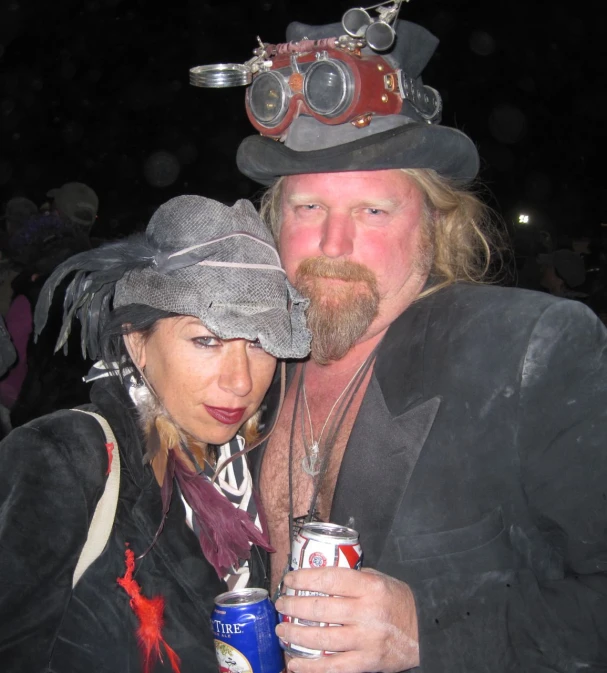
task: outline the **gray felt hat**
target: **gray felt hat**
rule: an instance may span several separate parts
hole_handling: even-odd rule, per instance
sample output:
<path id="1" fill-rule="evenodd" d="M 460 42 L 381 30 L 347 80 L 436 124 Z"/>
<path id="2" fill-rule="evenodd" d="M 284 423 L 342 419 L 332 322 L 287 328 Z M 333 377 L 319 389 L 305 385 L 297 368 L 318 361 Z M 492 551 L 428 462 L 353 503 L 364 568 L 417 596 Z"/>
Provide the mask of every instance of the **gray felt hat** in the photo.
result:
<path id="1" fill-rule="evenodd" d="M 368 127 L 358 128 L 349 123 L 329 125 L 303 113 L 291 124 L 283 143 L 262 135 L 249 136 L 242 141 L 237 153 L 237 165 L 242 173 L 259 183 L 269 185 L 279 177 L 296 174 L 407 168 L 434 169 L 441 175 L 463 184 L 473 180 L 479 170 L 479 157 L 475 145 L 467 135 L 456 129 L 428 122 L 408 100 L 404 99 L 400 114 L 375 115 Z M 422 72 L 438 45 L 438 39 L 421 26 L 400 19 L 395 25 L 396 39 L 393 49 L 380 55 L 395 69 L 400 69 L 414 82 L 415 91 L 423 91 Z M 345 31 L 339 23 L 315 26 L 294 22 L 287 28 L 287 41 L 314 40 L 339 36 Z"/>
<path id="2" fill-rule="evenodd" d="M 99 356 L 99 336 L 112 299 L 114 308 L 135 304 L 142 304 L 173 313 L 198 317 L 205 326 L 220 338 L 242 338 L 259 341 L 264 350 L 279 358 L 302 358 L 308 354 L 311 336 L 305 325 L 305 312 L 308 302 L 288 282 L 270 233 L 249 201 L 241 200 L 231 207 L 200 196 L 179 196 L 165 203 L 152 216 L 145 233 L 77 255 L 64 263 L 49 278 L 42 291 L 35 315 L 36 333 L 42 329 L 54 290 L 65 276 L 75 271 L 76 275 L 66 291 L 64 325 L 57 347 L 61 347 L 67 338 L 72 317 L 76 311 L 83 325 L 82 344 L 92 358 Z"/>

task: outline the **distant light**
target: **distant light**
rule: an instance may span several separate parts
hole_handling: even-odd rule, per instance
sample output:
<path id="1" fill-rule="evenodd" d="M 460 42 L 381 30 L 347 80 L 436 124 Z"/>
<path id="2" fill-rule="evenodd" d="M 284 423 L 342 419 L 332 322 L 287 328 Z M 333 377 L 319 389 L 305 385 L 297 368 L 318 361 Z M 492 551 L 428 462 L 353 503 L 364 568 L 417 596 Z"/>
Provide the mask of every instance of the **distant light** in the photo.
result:
<path id="1" fill-rule="evenodd" d="M 530 218 L 529 215 L 525 214 L 520 214 L 518 218 L 518 222 L 521 224 L 527 224 L 530 222 Z"/>

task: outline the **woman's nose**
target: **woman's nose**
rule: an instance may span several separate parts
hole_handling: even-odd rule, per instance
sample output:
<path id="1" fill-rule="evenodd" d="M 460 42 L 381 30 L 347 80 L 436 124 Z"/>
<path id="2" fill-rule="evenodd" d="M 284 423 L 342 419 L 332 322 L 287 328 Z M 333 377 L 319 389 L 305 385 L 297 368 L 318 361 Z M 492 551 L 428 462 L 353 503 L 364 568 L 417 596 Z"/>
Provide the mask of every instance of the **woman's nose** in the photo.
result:
<path id="1" fill-rule="evenodd" d="M 324 224 L 323 235 L 320 244 L 320 248 L 324 255 L 331 258 L 337 258 L 349 255 L 353 252 L 353 236 L 354 238 L 353 224 L 349 215 L 345 214 L 338 214 L 330 213 L 327 218 Z"/>
<path id="2" fill-rule="evenodd" d="M 242 398 L 251 392 L 253 385 L 249 360 L 247 349 L 247 342 L 233 342 L 222 363 L 222 371 L 219 378 L 219 382 L 220 388 Z"/>

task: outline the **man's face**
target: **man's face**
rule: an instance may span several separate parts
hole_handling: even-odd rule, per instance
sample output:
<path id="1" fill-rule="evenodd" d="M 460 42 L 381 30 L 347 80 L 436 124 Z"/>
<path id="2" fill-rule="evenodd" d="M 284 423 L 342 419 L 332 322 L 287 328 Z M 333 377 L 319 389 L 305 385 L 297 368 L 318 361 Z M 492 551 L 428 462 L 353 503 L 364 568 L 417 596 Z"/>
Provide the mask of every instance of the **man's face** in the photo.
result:
<path id="1" fill-rule="evenodd" d="M 311 313 L 319 304 L 333 323 L 339 313 L 349 313 L 362 302 L 364 313 L 369 313 L 371 304 L 375 303 L 375 309 L 357 340 L 377 334 L 387 327 L 419 294 L 429 272 L 428 254 L 423 235 L 423 198 L 417 186 L 407 175 L 397 170 L 311 174 L 290 176 L 285 179 L 282 197 L 282 221 L 279 244 L 280 254 L 289 279 L 302 293 L 311 298 Z"/>

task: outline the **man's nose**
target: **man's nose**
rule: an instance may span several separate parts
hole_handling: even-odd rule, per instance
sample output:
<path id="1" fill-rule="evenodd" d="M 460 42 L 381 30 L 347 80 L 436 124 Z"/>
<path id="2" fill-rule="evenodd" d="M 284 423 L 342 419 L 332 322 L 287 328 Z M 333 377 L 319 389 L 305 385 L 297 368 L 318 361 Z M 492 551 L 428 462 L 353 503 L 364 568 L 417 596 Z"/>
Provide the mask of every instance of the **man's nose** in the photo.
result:
<path id="1" fill-rule="evenodd" d="M 249 394 L 252 390 L 253 384 L 246 340 L 231 343 L 233 347 L 223 360 L 222 365 L 222 369 L 219 379 L 219 385 L 222 390 L 229 392 L 239 397 L 243 397 Z"/>
<path id="2" fill-rule="evenodd" d="M 320 248 L 324 255 L 331 258 L 337 258 L 349 255 L 353 252 L 354 228 L 354 224 L 350 216 L 346 214 L 329 213 L 325 221 L 323 229 L 323 235 L 320 244 Z"/>

